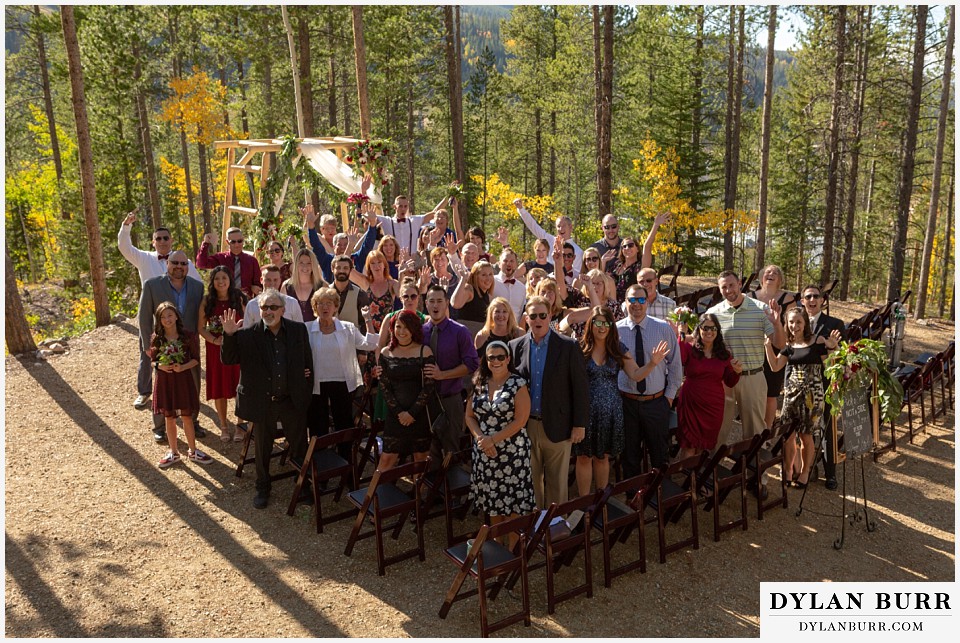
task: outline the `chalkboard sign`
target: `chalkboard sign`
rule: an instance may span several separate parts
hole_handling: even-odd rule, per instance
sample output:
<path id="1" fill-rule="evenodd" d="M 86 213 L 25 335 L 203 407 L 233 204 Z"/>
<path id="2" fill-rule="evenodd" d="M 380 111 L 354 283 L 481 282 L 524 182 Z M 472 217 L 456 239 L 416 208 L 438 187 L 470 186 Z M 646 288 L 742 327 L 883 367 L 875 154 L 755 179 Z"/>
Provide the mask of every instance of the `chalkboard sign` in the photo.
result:
<path id="1" fill-rule="evenodd" d="M 839 418 L 839 428 L 843 435 L 844 450 L 849 457 L 863 454 L 871 451 L 875 445 L 875 434 L 873 428 L 871 393 L 872 389 L 872 381 L 864 386 L 848 390 L 845 395 Z"/>

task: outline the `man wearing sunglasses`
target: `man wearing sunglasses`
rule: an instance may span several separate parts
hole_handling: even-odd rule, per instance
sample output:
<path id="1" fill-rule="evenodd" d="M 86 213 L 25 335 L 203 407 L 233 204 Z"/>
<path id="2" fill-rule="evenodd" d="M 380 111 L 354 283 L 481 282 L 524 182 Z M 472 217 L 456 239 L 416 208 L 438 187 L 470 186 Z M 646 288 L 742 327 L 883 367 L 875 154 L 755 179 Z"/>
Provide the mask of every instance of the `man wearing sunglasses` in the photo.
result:
<path id="1" fill-rule="evenodd" d="M 197 254 L 196 265 L 202 269 L 211 269 L 219 265 L 223 265 L 229 270 L 234 282 L 234 286 L 243 291 L 249 299 L 255 296 L 262 290 L 261 277 L 261 269 L 259 263 L 252 253 L 243 251 L 244 239 L 243 232 L 238 228 L 232 227 L 227 230 L 228 251 L 210 254 L 214 238 L 212 233 L 205 234 L 203 242 Z"/>
<path id="2" fill-rule="evenodd" d="M 200 305 L 204 294 L 203 282 L 188 276 L 189 259 L 183 251 L 172 251 L 166 261 L 167 266 L 165 274 L 144 281 L 138 309 L 140 347 L 149 346 L 151 337 L 154 331 L 154 314 L 158 306 L 164 302 L 174 303 L 181 315 L 184 328 L 193 333 L 197 332 Z M 153 414 L 153 437 L 158 443 L 166 441 L 165 421 L 162 414 Z M 198 422 L 198 414 L 193 417 L 196 437 L 201 438 L 206 436 L 205 430 L 201 429 Z M 200 384 L 200 368 L 190 369 L 199 394 Z"/>
<path id="3" fill-rule="evenodd" d="M 128 213 L 122 223 L 118 236 L 118 248 L 122 256 L 138 270 L 141 285 L 151 278 L 165 275 L 167 271 L 167 262 L 173 243 L 170 231 L 165 227 L 159 227 L 154 230 L 152 237 L 153 251 L 145 251 L 135 247 L 131 239 L 131 228 L 136 219 L 137 210 Z M 141 358 L 138 370 L 137 383 L 138 394 L 134 403 L 135 409 L 142 409 L 146 407 L 152 392 L 152 363 L 141 345 Z M 193 264 L 188 259 L 187 275 L 202 282 L 202 278 Z"/>
<path id="4" fill-rule="evenodd" d="M 811 284 L 804 287 L 801 296 L 801 302 L 809 317 L 814 337 L 820 336 L 827 338 L 835 329 L 839 332 L 842 340 L 846 340 L 846 332 L 843 322 L 826 314 L 822 310 L 824 300 L 821 289 L 816 285 Z M 826 456 L 824 463 L 824 484 L 828 490 L 836 490 L 838 486 L 836 475 L 836 466 L 830 449 L 823 449 Z M 826 404 L 822 418 L 824 422 L 824 436 L 825 444 L 829 444 L 832 440 L 833 424 L 830 419 L 830 406 Z M 825 391 L 828 384 L 824 374 L 823 385 Z M 787 370 L 791 368 L 788 363 Z"/>
<path id="5" fill-rule="evenodd" d="M 634 284 L 627 289 L 626 298 L 628 317 L 616 323 L 620 338 L 634 356 L 636 363 L 641 366 L 650 361 L 653 350 L 662 342 L 666 342 L 669 348 L 667 355 L 643 380 L 635 382 L 621 369 L 618 376 L 618 388 L 621 395 L 624 417 L 623 473 L 627 478 L 641 473 L 643 444 L 648 448 L 651 467 L 662 468 L 668 461 L 670 410 L 682 381 L 682 367 L 676 334 L 667 322 L 648 316 L 646 291 L 640 284 Z"/>
<path id="6" fill-rule="evenodd" d="M 568 499 L 568 469 L 572 444 L 583 440 L 589 417 L 589 388 L 584 360 L 576 342 L 551 330 L 549 326 L 549 303 L 543 296 L 534 296 L 529 299 L 525 308 L 528 319 L 529 333 L 509 342 L 513 364 L 520 376 L 528 381 L 532 406 L 526 429 L 531 441 L 531 466 L 536 503 L 539 508 L 546 509 L 552 503 L 562 503 Z"/>
<path id="7" fill-rule="evenodd" d="M 237 391 L 236 411 L 238 416 L 250 420 L 253 424 L 256 455 L 256 493 L 253 502 L 255 508 L 262 509 L 268 506 L 271 488 L 269 465 L 278 421 L 282 424 L 285 438 L 290 445 L 290 459 L 302 464 L 307 448 L 307 412 L 311 404 L 313 391 L 313 358 L 307 329 L 304 324 L 283 318 L 285 304 L 282 294 L 278 290 L 266 289 L 257 297 L 262 319 L 261 323 L 245 330 L 238 327 L 235 310 L 229 309 L 223 315 L 223 341 L 221 356 L 223 364 L 240 364 L 240 381 Z"/>
<path id="8" fill-rule="evenodd" d="M 669 313 L 673 312 L 677 306 L 676 302 L 672 298 L 662 295 L 658 292 L 659 280 L 656 270 L 650 267 L 641 269 L 637 276 L 637 283 L 645 289 L 647 300 L 646 307 L 648 316 L 663 320 L 666 320 Z"/>
<path id="9" fill-rule="evenodd" d="M 611 252 L 615 255 L 619 252 L 622 240 L 619 234 L 620 228 L 618 220 L 616 216 L 612 214 L 608 214 L 603 217 L 602 221 L 603 237 L 590 246 L 598 251 L 601 257 L 601 265 L 598 269 L 606 270 L 606 261 L 602 260 L 604 255 Z"/>

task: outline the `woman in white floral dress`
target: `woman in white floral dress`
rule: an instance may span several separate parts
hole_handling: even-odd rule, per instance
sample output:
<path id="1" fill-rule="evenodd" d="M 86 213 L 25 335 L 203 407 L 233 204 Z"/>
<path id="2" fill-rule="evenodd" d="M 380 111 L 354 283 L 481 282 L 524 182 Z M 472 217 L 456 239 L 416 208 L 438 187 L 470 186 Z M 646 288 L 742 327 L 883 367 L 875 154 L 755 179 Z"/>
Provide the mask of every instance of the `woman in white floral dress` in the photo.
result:
<path id="1" fill-rule="evenodd" d="M 525 380 L 511 371 L 509 349 L 501 340 L 488 344 L 475 378 L 475 391 L 466 407 L 466 424 L 474 440 L 471 497 L 489 517 L 492 524 L 533 511 L 535 505 L 530 460 L 530 441 L 525 428 L 530 409 L 530 399 Z"/>

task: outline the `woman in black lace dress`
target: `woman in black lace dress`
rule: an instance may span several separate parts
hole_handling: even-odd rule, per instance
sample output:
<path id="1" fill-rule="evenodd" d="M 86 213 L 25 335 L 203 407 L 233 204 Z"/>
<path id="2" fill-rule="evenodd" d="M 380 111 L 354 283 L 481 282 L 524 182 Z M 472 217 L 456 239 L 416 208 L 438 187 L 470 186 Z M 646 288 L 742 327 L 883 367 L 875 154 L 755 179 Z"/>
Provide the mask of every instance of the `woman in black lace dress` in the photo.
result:
<path id="1" fill-rule="evenodd" d="M 387 406 L 383 438 L 383 450 L 378 467 L 381 471 L 394 467 L 400 456 L 412 453 L 416 461 L 425 460 L 429 454 L 431 439 L 430 417 L 434 417 L 435 407 L 428 410 L 431 401 L 435 400 L 435 382 L 424 374 L 423 365 L 436 363 L 430 347 L 423 345 L 422 325 L 417 315 L 410 311 L 401 311 L 390 319 L 390 342 L 388 348 L 381 352 L 380 361 L 381 372 L 380 384 Z"/>

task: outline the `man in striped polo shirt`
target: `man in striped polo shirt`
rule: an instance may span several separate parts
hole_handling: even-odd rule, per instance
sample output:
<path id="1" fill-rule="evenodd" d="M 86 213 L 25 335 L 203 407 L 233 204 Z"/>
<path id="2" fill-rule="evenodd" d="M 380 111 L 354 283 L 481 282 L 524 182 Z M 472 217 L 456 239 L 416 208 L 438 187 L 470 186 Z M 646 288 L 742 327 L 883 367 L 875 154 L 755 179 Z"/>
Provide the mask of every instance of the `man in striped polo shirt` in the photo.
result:
<path id="1" fill-rule="evenodd" d="M 714 314 L 719 321 L 724 342 L 733 356 L 742 363 L 742 372 L 738 385 L 726 390 L 723 424 L 718 439 L 718 444 L 729 443 L 730 432 L 738 407 L 743 430 L 743 439 L 760 433 L 765 429 L 764 414 L 766 402 L 766 382 L 762 370 L 765 357 L 764 347 L 765 337 L 769 337 L 775 346 L 784 347 L 785 337 L 783 327 L 779 320 L 780 308 L 775 300 L 770 300 L 769 305 L 742 295 L 739 277 L 731 271 L 724 271 L 718 277 L 718 285 L 725 300 L 707 310 L 707 314 Z"/>

